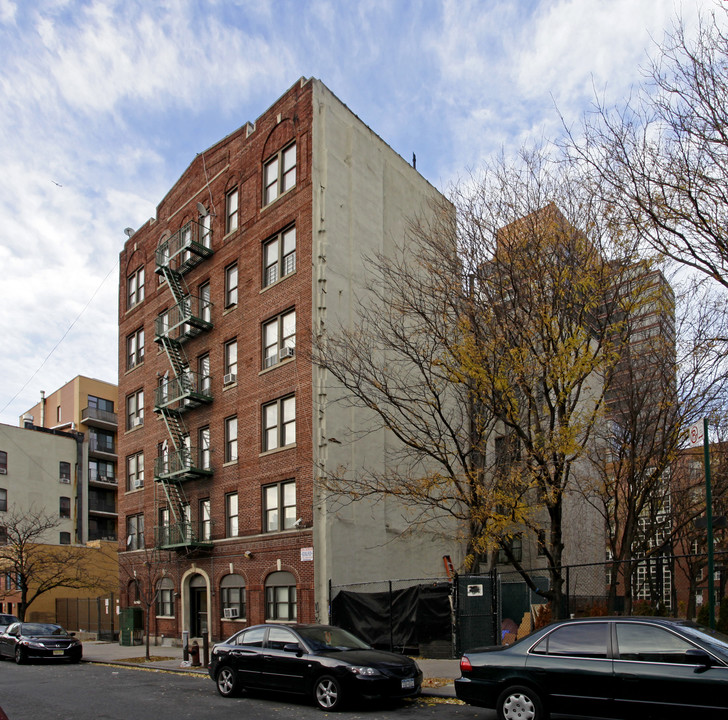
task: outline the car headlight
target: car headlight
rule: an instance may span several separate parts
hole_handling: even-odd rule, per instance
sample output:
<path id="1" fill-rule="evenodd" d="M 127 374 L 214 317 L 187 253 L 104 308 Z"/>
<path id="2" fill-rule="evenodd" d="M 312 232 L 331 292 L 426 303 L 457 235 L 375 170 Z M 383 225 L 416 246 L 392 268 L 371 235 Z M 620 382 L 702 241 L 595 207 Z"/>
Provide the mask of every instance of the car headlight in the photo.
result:
<path id="1" fill-rule="evenodd" d="M 373 677 L 380 676 L 383 674 L 377 669 L 372 667 L 364 666 L 351 666 L 350 669 L 355 675 L 366 677 Z"/>
<path id="2" fill-rule="evenodd" d="M 26 640 L 27 641 L 22 641 L 21 644 L 28 647 L 38 649 L 42 649 L 46 647 L 41 643 L 36 641 L 32 641 Z"/>

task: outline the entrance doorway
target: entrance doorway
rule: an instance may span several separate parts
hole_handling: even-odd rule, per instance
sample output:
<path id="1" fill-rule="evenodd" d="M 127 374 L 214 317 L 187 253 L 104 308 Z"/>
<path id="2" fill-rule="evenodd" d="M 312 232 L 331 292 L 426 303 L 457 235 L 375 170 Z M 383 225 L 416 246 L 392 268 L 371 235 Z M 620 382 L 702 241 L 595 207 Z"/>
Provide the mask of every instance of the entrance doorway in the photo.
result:
<path id="1" fill-rule="evenodd" d="M 202 575 L 197 574 L 191 578 L 189 586 L 190 626 L 190 637 L 202 637 L 203 633 L 208 632 L 207 584 Z"/>

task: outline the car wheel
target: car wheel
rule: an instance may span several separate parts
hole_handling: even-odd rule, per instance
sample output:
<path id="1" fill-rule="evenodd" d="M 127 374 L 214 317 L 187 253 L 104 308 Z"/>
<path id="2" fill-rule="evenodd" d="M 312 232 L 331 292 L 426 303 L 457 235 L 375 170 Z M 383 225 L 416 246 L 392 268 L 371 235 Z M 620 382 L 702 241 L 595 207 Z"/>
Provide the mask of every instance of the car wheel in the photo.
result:
<path id="1" fill-rule="evenodd" d="M 341 708 L 343 700 L 342 695 L 341 686 L 338 680 L 331 676 L 322 676 L 316 682 L 314 688 L 314 700 L 320 709 L 328 711 L 334 711 Z"/>
<path id="2" fill-rule="evenodd" d="M 27 662 L 27 657 L 25 651 L 20 647 L 16 647 L 15 652 L 15 662 L 18 664 L 23 664 Z"/>
<path id="3" fill-rule="evenodd" d="M 513 686 L 505 690 L 499 697 L 497 704 L 497 710 L 498 720 L 543 720 L 546 718 L 540 699 L 536 693 L 528 688 L 520 686 Z"/>
<path id="4" fill-rule="evenodd" d="M 233 697 L 239 694 L 240 690 L 240 684 L 238 676 L 235 670 L 229 666 L 223 666 L 218 670 L 216 677 L 216 683 L 218 691 L 223 697 Z"/>

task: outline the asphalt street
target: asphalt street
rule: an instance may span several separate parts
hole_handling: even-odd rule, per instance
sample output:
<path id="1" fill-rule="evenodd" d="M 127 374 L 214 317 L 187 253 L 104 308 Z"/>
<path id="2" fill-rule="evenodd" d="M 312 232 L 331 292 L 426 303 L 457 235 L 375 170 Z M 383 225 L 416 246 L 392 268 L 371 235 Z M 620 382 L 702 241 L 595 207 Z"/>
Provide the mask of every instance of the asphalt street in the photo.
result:
<path id="1" fill-rule="evenodd" d="M 240 720 L 241 716 L 249 720 L 321 720 L 332 715 L 321 711 L 306 699 L 262 694 L 231 699 L 220 698 L 211 679 L 203 674 L 173 672 L 86 663 L 75 665 L 49 663 L 18 666 L 11 662 L 0 662 L 0 705 L 11 720 L 182 720 L 188 719 Z M 451 699 L 424 697 L 416 700 L 393 703 L 367 703 L 336 714 L 337 719 L 395 720 L 435 719 L 442 720 L 495 720 L 494 712 L 466 706 Z"/>

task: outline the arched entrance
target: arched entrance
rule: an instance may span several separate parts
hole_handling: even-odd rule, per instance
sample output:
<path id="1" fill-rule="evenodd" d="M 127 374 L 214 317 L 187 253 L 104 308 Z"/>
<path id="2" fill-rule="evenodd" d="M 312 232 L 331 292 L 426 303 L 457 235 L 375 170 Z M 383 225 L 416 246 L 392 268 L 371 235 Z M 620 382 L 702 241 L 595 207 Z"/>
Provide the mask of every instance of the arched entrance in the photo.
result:
<path id="1" fill-rule="evenodd" d="M 190 624 L 189 629 L 190 633 L 190 637 L 202 637 L 203 633 L 208 632 L 208 598 L 207 583 L 204 577 L 199 574 L 195 574 L 190 578 L 188 587 L 189 597 L 189 606 L 190 612 L 189 616 Z"/>

